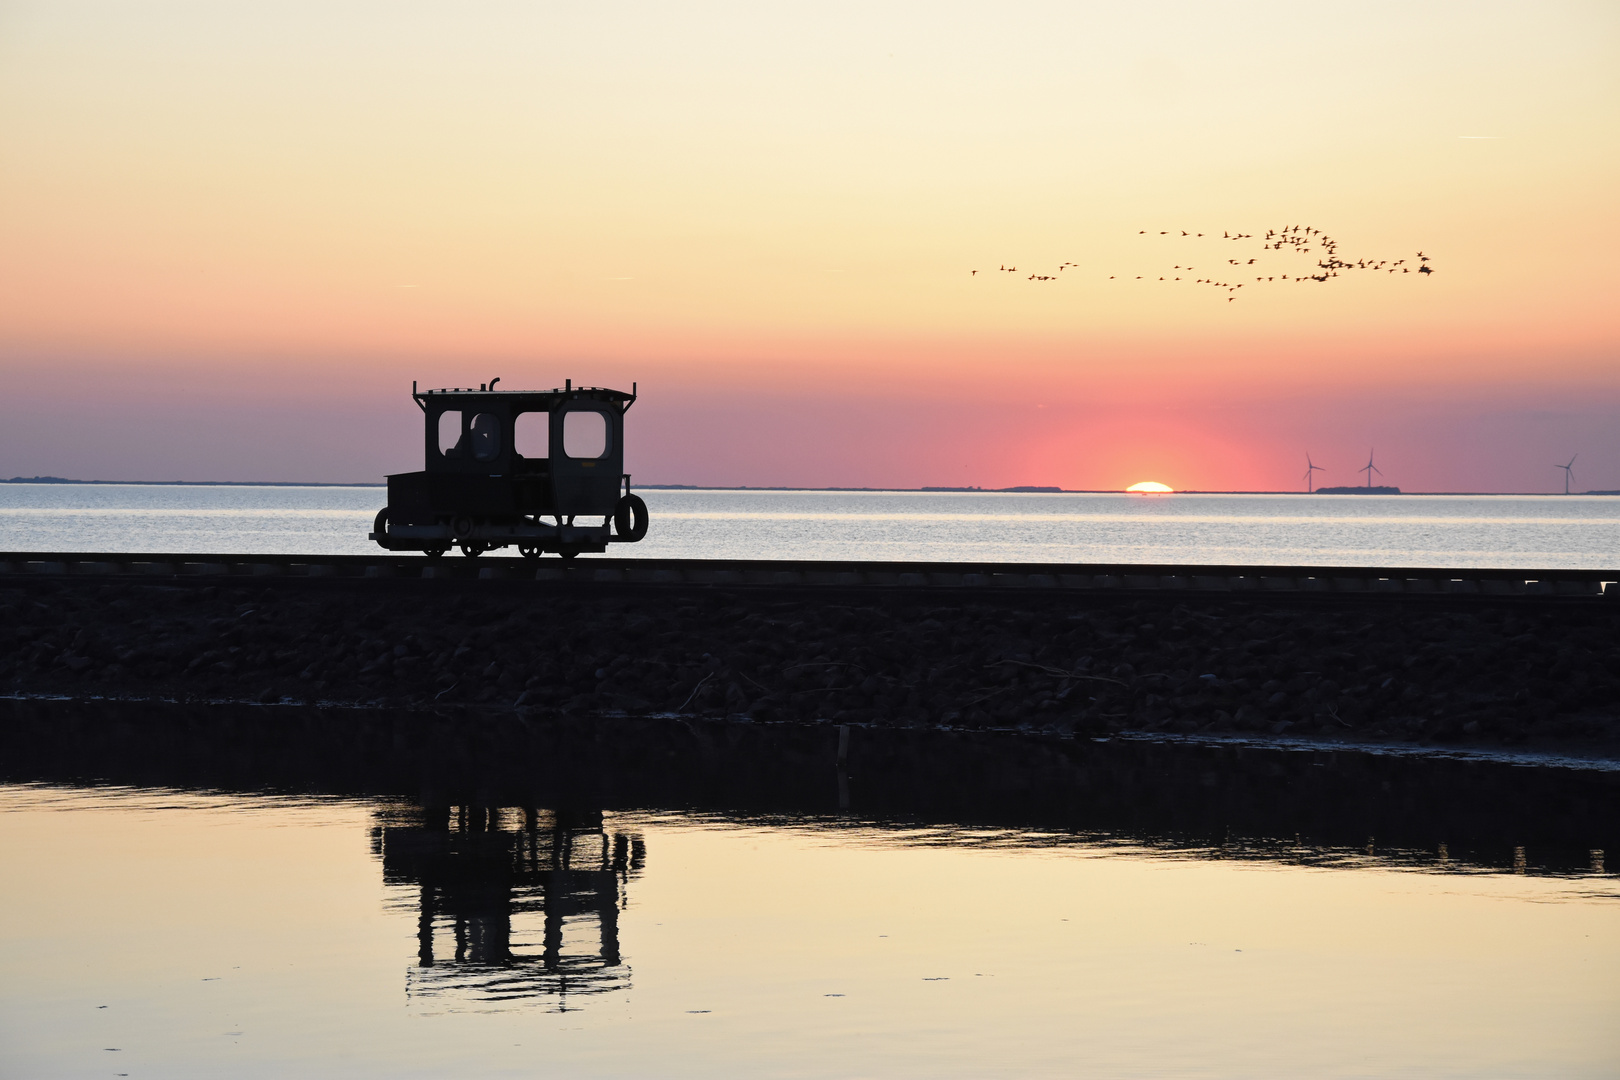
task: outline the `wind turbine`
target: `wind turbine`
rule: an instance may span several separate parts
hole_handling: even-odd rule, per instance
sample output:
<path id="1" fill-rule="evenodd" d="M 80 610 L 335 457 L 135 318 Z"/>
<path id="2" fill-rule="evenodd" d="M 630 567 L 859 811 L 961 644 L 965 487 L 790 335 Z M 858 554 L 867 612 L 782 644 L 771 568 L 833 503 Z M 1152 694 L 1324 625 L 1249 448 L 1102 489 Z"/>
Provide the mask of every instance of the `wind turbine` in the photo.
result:
<path id="1" fill-rule="evenodd" d="M 1578 455 L 1578 453 L 1571 458 L 1569 463 L 1565 465 L 1556 465 L 1554 466 L 1565 471 L 1565 489 L 1564 494 L 1569 496 L 1572 477 L 1572 466 Z"/>
<path id="2" fill-rule="evenodd" d="M 1303 478 L 1307 481 L 1308 489 L 1308 493 L 1313 493 L 1313 475 L 1314 471 L 1324 471 L 1321 467 L 1315 466 L 1311 461 L 1310 455 L 1307 452 L 1307 470 Z"/>
<path id="3" fill-rule="evenodd" d="M 1371 480 L 1371 473 L 1376 472 L 1382 477 L 1381 470 L 1377 469 L 1373 462 L 1373 452 L 1370 448 L 1369 455 L 1369 463 L 1361 470 L 1357 470 L 1367 473 L 1367 485 L 1368 490 L 1372 487 Z"/>

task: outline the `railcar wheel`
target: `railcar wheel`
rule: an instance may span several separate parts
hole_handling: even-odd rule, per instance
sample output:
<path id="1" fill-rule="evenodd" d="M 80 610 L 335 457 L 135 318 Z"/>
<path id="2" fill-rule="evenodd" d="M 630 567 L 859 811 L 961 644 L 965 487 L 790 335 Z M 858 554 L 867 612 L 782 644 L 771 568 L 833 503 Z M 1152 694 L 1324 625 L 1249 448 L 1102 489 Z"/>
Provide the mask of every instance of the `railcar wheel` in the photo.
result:
<path id="1" fill-rule="evenodd" d="M 463 556 L 471 558 L 481 555 L 486 548 L 482 543 L 475 541 L 462 542 L 458 545 Z"/>
<path id="2" fill-rule="evenodd" d="M 573 560 L 579 553 L 578 549 L 566 548 L 562 548 L 558 553 L 563 560 Z"/>
<path id="3" fill-rule="evenodd" d="M 533 560 L 540 558 L 543 550 L 539 544 L 523 544 L 519 543 L 518 549 L 521 556 L 526 559 Z"/>
<path id="4" fill-rule="evenodd" d="M 447 553 L 449 547 L 432 547 L 424 549 L 428 558 L 432 559 L 436 559 L 441 557 Z"/>
<path id="5" fill-rule="evenodd" d="M 618 502 L 613 515 L 614 529 L 619 540 L 626 542 L 636 542 L 645 537 L 648 528 L 649 518 L 648 508 L 639 495 L 627 494 Z"/>

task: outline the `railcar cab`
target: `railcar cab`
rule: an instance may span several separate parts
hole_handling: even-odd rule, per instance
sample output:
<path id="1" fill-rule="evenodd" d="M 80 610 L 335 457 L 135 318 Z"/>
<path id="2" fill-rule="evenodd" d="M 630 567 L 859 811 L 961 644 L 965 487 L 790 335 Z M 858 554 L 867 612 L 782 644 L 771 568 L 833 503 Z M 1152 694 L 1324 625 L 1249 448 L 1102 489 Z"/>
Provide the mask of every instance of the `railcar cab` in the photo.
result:
<path id="1" fill-rule="evenodd" d="M 637 397 L 633 383 L 632 392 L 572 385 L 545 391 L 497 390 L 498 378 L 476 388 L 450 388 L 411 392 L 424 417 L 424 470 L 388 475 L 388 503 L 378 515 L 370 538 L 388 550 L 419 550 L 438 557 L 456 545 L 467 557 L 513 544 L 529 559 L 550 551 L 569 558 L 582 552 L 604 552 L 608 543 L 640 541 L 648 524 L 645 501 L 630 491 L 630 476 L 623 471 L 624 416 Z"/>

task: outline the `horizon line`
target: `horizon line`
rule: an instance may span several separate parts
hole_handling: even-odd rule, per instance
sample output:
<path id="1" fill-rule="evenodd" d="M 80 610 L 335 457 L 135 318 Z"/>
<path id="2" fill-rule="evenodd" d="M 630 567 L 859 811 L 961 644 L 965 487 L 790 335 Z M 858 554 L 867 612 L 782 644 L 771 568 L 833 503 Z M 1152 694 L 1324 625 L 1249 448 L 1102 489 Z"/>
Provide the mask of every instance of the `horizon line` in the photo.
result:
<path id="1" fill-rule="evenodd" d="M 1340 496 L 1357 494 L 1367 489 L 1360 487 L 1337 491 L 1177 489 L 1167 492 L 1131 492 L 1125 489 L 1067 489 L 1056 486 L 1020 485 L 999 488 L 968 486 L 881 487 L 777 485 L 718 485 L 667 483 L 634 485 L 639 489 L 648 490 L 916 493 L 945 494 L 1102 494 L 1161 495 L 1171 494 Z M 85 480 L 48 476 L 0 478 L 0 484 L 139 486 L 238 486 L 246 487 L 386 488 L 387 484 L 373 481 L 359 482 L 131 480 Z M 1620 490 L 1591 490 L 1583 492 L 1445 491 L 1397 491 L 1373 491 L 1368 493 L 1382 495 L 1553 497 L 1620 495 Z"/>

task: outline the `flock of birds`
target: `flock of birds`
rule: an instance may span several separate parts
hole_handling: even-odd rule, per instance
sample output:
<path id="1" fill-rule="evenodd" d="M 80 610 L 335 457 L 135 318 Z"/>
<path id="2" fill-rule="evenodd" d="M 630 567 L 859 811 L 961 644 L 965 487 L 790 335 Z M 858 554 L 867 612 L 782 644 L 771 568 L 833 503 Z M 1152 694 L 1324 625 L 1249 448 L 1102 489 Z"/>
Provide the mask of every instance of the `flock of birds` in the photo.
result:
<path id="1" fill-rule="evenodd" d="M 1431 275 L 1430 257 L 1420 251 L 1416 253 L 1417 265 L 1413 265 L 1405 258 L 1395 260 L 1358 258 L 1353 261 L 1338 255 L 1339 242 L 1321 230 L 1309 226 L 1293 225 L 1278 229 L 1270 229 L 1258 238 L 1255 234 L 1223 232 L 1221 239 L 1229 242 L 1262 239 L 1261 251 L 1284 252 L 1297 256 L 1317 252 L 1314 266 L 1295 269 L 1295 273 L 1256 273 L 1251 283 L 1248 279 L 1249 273 L 1264 256 L 1228 258 L 1213 272 L 1207 269 L 1204 277 L 1186 278 L 1193 284 L 1228 291 L 1228 303 L 1236 299 L 1237 291 L 1247 286 L 1290 281 L 1322 283 L 1352 271 Z M 1026 280 L 1033 282 L 1057 281 L 1066 269 L 1079 267 L 1078 263 L 1064 261 L 1051 273 L 1027 273 Z M 1194 265 L 1175 264 L 1169 274 L 1158 276 L 1157 281 L 1180 282 L 1197 270 Z M 1157 236 L 1197 240 L 1205 237 L 1205 233 L 1182 230 L 1158 230 Z M 1019 267 L 1004 264 L 998 267 L 997 273 L 1019 274 Z M 1135 280 L 1151 279 L 1151 275 L 1135 275 Z M 1137 235 L 1148 236 L 1151 231 L 1143 229 Z M 1122 275 L 1109 275 L 1109 280 L 1117 280 Z M 980 270 L 974 269 L 969 274 L 975 278 Z"/>

